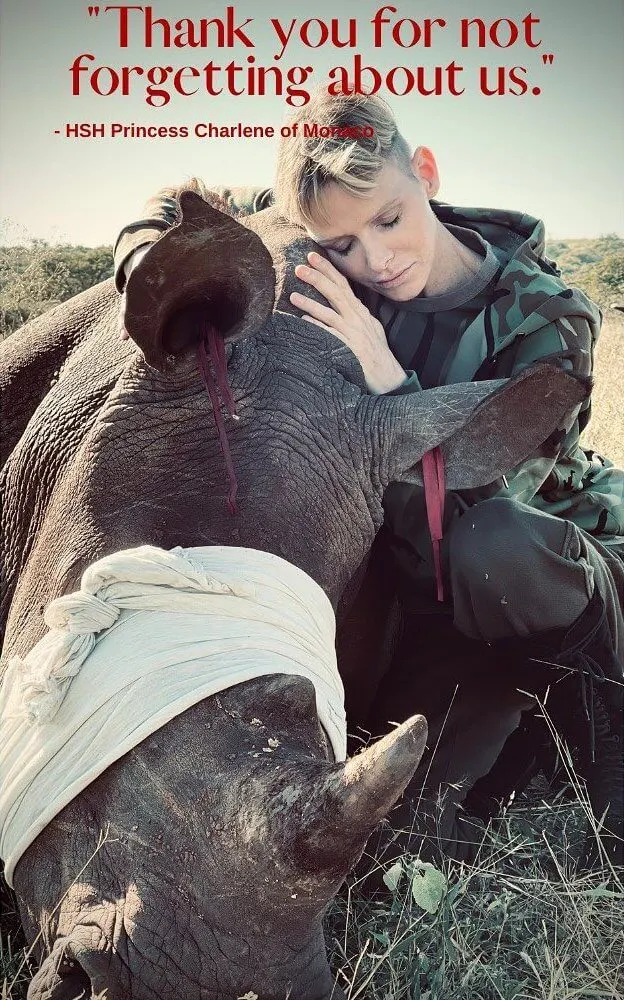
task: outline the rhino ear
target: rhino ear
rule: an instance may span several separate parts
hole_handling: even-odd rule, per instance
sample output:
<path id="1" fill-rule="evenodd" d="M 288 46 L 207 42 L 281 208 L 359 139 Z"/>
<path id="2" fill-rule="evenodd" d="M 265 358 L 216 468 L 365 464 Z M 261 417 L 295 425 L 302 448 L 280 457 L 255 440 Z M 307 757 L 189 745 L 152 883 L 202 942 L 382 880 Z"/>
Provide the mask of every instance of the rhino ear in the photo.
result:
<path id="1" fill-rule="evenodd" d="M 406 479 L 423 482 L 419 464 L 422 454 L 439 445 L 444 458 L 446 487 L 453 490 L 471 489 L 490 484 L 531 456 L 554 456 L 560 443 L 561 429 L 569 420 L 569 415 L 591 392 L 591 380 L 565 371 L 549 363 L 539 363 L 529 367 L 513 378 L 495 381 L 457 384 L 397 397 L 383 397 L 382 406 L 394 408 L 389 424 L 395 431 L 388 436 L 389 463 L 383 473 L 387 481 Z"/>
<path id="2" fill-rule="evenodd" d="M 272 311 L 275 294 L 275 277 L 271 255 L 258 236 L 229 215 L 213 207 L 192 191 L 180 194 L 181 219 L 156 242 L 131 274 L 126 287 L 125 327 L 153 367 L 164 369 L 168 355 L 181 353 L 198 341 L 207 321 L 216 328 L 227 342 L 231 342 L 254 334 L 266 321 Z"/>

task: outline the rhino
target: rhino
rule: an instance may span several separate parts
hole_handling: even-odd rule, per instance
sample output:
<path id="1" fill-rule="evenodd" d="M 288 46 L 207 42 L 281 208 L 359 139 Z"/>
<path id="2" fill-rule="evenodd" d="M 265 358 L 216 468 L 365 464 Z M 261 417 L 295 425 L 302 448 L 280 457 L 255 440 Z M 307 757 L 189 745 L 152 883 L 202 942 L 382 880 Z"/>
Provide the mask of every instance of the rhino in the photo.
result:
<path id="1" fill-rule="evenodd" d="M 288 297 L 299 285 L 292 269 L 316 246 L 272 208 L 238 221 L 221 205 L 182 191 L 180 221 L 157 241 L 130 277 L 127 289 L 127 343 L 118 340 L 118 298 L 111 279 L 31 322 L 4 343 L 1 372 L 4 406 L 3 471 L 5 578 L 2 602 L 4 690 L 18 682 L 8 664 L 22 662 L 47 633 L 44 615 L 52 602 L 78 591 L 90 566 L 114 554 L 147 546 L 164 553 L 222 547 L 249 549 L 283 559 L 308 576 L 338 617 L 339 665 L 348 703 L 373 685 L 365 654 L 371 623 L 357 611 L 370 549 L 383 521 L 383 494 L 392 481 L 422 482 L 421 458 L 435 447 L 443 455 L 448 489 L 471 489 L 488 484 L 548 443 L 564 415 L 586 396 L 587 385 L 548 364 L 534 365 L 513 380 L 449 386 L 412 395 L 373 396 L 353 353 L 327 331 L 300 318 Z M 251 993 L 263 1000 L 320 1000 L 341 995 L 328 966 L 322 926 L 323 913 L 374 830 L 409 784 L 425 748 L 428 727 L 415 706 L 406 706 L 406 721 L 350 760 L 340 760 L 320 719 L 316 687 L 296 671 L 266 672 L 196 701 L 118 755 L 39 829 L 12 866 L 11 876 L 26 934 L 41 964 L 27 993 L 32 1000 L 69 1000 L 106 991 L 107 998 L 229 1000 Z M 22 723 L 29 740 L 44 748 L 54 722 L 34 718 Z M 94 687 L 104 682 L 106 663 L 93 676 Z"/>

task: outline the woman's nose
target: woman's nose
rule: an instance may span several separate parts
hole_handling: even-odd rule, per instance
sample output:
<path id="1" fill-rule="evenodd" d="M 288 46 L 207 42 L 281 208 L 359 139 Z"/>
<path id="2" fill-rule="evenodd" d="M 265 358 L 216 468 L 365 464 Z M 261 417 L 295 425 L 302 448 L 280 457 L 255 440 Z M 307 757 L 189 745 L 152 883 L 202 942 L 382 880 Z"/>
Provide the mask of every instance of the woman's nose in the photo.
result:
<path id="1" fill-rule="evenodd" d="M 365 247 L 365 252 L 367 265 L 374 274 L 380 274 L 387 268 L 393 257 L 393 252 L 381 243 L 376 243 Z"/>

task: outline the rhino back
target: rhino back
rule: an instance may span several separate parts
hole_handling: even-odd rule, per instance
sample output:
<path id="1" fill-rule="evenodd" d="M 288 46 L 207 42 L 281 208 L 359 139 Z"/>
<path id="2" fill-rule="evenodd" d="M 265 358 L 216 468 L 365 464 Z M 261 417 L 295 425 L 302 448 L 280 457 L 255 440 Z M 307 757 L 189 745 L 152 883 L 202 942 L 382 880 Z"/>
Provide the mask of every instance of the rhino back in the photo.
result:
<path id="1" fill-rule="evenodd" d="M 7 457 L 0 475 L 3 515 L 1 528 L 4 558 L 4 576 L 0 620 L 4 626 L 19 577 L 29 557 L 33 544 L 45 522 L 49 504 L 57 484 L 69 466 L 98 413 L 135 349 L 118 341 L 116 300 L 111 295 L 111 282 L 105 282 L 65 304 L 39 320 L 13 335 L 3 349 L 3 407 L 8 425 Z"/>
<path id="2" fill-rule="evenodd" d="M 116 311 L 118 298 L 112 278 L 95 286 L 50 310 L 22 327 L 3 341 L 0 350 L 0 393 L 2 401 L 2 431 L 0 465 L 4 465 L 7 458 L 19 440 L 28 422 L 51 387 L 58 378 L 65 362 L 82 342 L 92 336 L 96 336 L 103 322 L 107 322 Z"/>

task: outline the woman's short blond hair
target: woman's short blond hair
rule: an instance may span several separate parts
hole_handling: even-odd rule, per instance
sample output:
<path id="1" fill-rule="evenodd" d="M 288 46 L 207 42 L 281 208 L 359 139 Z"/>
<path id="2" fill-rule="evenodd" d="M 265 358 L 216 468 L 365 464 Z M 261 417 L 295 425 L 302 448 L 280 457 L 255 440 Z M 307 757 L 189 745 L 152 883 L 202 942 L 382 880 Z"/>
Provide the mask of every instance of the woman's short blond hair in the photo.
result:
<path id="1" fill-rule="evenodd" d="M 282 214 L 291 221 L 310 226 L 314 215 L 323 217 L 321 194 L 327 183 L 334 182 L 351 195 L 364 196 L 376 183 L 379 172 L 388 160 L 392 160 L 405 172 L 411 175 L 411 150 L 398 129 L 393 113 L 385 101 L 377 96 L 364 94 L 332 96 L 323 88 L 313 94 L 308 104 L 296 112 L 289 120 L 291 135 L 281 139 L 278 152 L 275 188 L 275 200 Z M 296 135 L 291 133 L 296 125 Z"/>

